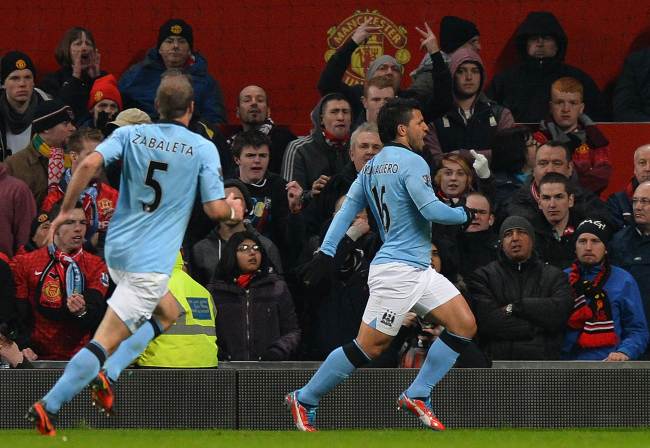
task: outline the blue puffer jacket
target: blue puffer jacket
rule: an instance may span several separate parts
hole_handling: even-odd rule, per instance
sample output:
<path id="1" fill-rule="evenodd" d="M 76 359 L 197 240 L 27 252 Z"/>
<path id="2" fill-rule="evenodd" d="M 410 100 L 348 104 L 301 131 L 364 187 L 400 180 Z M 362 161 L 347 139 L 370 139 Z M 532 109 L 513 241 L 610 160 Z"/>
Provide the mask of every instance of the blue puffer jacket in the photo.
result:
<path id="1" fill-rule="evenodd" d="M 119 81 L 119 88 L 128 107 L 137 107 L 152 116 L 157 116 L 154 106 L 154 102 L 156 91 L 160 83 L 160 78 L 166 69 L 157 49 L 153 48 L 148 50 L 144 60 L 130 67 L 122 76 Z M 226 123 L 226 114 L 222 92 L 218 83 L 208 72 L 206 59 L 196 52 L 192 54 L 196 61 L 186 69 L 191 76 L 194 90 L 196 109 L 202 119 L 212 124 Z"/>
<path id="2" fill-rule="evenodd" d="M 603 288 L 610 303 L 615 332 L 619 339 L 619 344 L 615 347 L 606 347 L 590 349 L 583 349 L 577 346 L 577 341 L 580 331 L 568 329 L 565 338 L 562 350 L 562 359 L 573 360 L 603 360 L 612 352 L 623 352 L 632 360 L 638 359 L 644 352 L 648 343 L 649 334 L 638 285 L 632 276 L 624 270 L 615 266 L 611 266 L 611 273 Z M 601 268 L 596 267 L 582 272 L 583 278 L 592 281 Z M 568 274 L 570 269 L 565 270 Z"/>

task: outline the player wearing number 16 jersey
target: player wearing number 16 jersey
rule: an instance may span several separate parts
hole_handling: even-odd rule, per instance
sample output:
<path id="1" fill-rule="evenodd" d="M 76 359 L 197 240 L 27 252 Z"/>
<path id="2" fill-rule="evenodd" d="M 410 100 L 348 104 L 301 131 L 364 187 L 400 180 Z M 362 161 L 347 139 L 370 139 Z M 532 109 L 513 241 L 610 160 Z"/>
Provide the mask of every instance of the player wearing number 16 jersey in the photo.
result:
<path id="1" fill-rule="evenodd" d="M 474 335 L 476 327 L 474 318 L 464 298 L 448 280 L 430 267 L 431 223 L 458 224 L 472 222 L 472 211 L 465 208 L 451 208 L 438 200 L 432 188 L 429 167 L 419 154 L 427 128 L 417 104 L 411 100 L 397 98 L 386 103 L 378 114 L 378 128 L 385 148 L 366 164 L 349 190 L 346 201 L 335 217 L 305 279 L 309 283 L 318 283 L 318 278 L 330 271 L 336 249 L 350 223 L 361 209 L 369 206 L 378 224 L 384 244 L 371 263 L 368 281 L 370 294 L 357 338 L 332 352 L 307 384 L 302 388 L 287 395 L 285 399 L 297 427 L 305 431 L 312 431 L 316 408 L 321 397 L 354 371 L 382 353 L 397 333 L 407 312 L 412 310 L 422 317 L 442 324 L 446 328 L 429 350 L 425 361 L 413 384 L 398 398 L 398 406 L 414 414 L 429 428 L 442 431 L 444 427 L 431 411 L 430 396 L 432 388 L 447 372 Z"/>
<path id="2" fill-rule="evenodd" d="M 160 123 L 120 128 L 85 159 L 72 176 L 58 218 L 51 224 L 51 233 L 67 218 L 76 200 L 91 178 L 102 165 L 121 160 L 123 165 L 118 205 L 108 230 L 105 252 L 110 274 L 117 286 L 108 303 L 109 307 L 91 342 L 71 359 L 60 379 L 45 397 L 30 408 L 27 417 L 34 422 L 42 434 L 54 435 L 55 431 L 52 420 L 62 405 L 70 400 L 92 380 L 92 398 L 105 411 L 111 413 L 113 397 L 111 386 L 119 374 L 147 345 L 150 340 L 173 324 L 179 312 L 176 302 L 167 289 L 168 280 L 182 240 L 196 195 L 200 194 L 206 214 L 216 220 L 242 220 L 244 206 L 231 195 L 225 199 L 218 152 L 212 143 L 187 129 L 194 109 L 193 91 L 190 79 L 179 71 L 164 74 L 156 96 L 156 106 L 162 119 Z"/>

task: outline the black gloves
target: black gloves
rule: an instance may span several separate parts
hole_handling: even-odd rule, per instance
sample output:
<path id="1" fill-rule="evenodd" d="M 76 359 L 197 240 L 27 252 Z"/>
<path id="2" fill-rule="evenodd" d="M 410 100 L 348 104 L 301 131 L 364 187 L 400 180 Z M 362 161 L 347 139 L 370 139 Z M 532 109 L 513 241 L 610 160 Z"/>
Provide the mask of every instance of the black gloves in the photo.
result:
<path id="1" fill-rule="evenodd" d="M 476 211 L 477 213 L 476 209 L 470 208 L 464 205 L 462 205 L 462 207 L 465 212 L 467 216 L 467 220 L 465 223 L 461 224 L 461 231 L 464 233 L 471 224 L 475 217 Z"/>
<path id="2" fill-rule="evenodd" d="M 327 255 L 318 250 L 311 260 L 298 269 L 298 274 L 302 279 L 303 283 L 308 287 L 316 287 L 324 281 L 330 282 L 335 277 L 335 265 L 333 257 Z"/>

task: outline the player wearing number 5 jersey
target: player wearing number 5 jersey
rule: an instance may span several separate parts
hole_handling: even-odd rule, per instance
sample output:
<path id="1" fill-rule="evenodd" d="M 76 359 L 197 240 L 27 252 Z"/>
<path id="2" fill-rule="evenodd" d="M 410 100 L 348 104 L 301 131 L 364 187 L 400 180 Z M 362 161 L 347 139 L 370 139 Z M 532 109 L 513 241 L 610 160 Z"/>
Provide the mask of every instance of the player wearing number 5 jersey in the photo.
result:
<path id="1" fill-rule="evenodd" d="M 385 148 L 366 164 L 349 190 L 346 201 L 334 219 L 304 281 L 315 284 L 332 269 L 334 254 L 350 223 L 361 209 L 369 206 L 379 226 L 384 243 L 371 264 L 368 281 L 370 295 L 357 338 L 332 352 L 307 384 L 302 388 L 287 395 L 285 399 L 297 427 L 304 431 L 315 431 L 313 424 L 317 405 L 322 396 L 350 375 L 356 368 L 361 367 L 383 352 L 397 333 L 407 312 L 412 310 L 425 319 L 442 324 L 446 328 L 429 350 L 425 361 L 413 384 L 398 398 L 398 406 L 414 414 L 429 428 L 442 431 L 445 427 L 433 414 L 430 403 L 431 390 L 453 365 L 457 357 L 475 334 L 475 320 L 464 298 L 449 281 L 430 267 L 431 235 L 431 221 L 446 224 L 471 223 L 473 212 L 466 208 L 451 208 L 438 200 L 432 188 L 429 167 L 419 154 L 427 128 L 417 104 L 411 100 L 397 98 L 386 103 L 379 112 L 377 125 Z"/>
<path id="2" fill-rule="evenodd" d="M 66 220 L 76 200 L 91 178 L 102 165 L 121 160 L 123 167 L 117 208 L 109 227 L 105 249 L 106 259 L 109 271 L 117 286 L 108 303 L 109 307 L 91 342 L 71 359 L 59 381 L 45 397 L 30 408 L 27 417 L 34 422 L 42 434 L 54 435 L 53 418 L 63 404 L 69 401 L 84 387 L 92 381 L 91 394 L 94 401 L 106 412 L 112 412 L 113 398 L 111 384 L 123 369 L 144 350 L 151 339 L 173 324 L 179 312 L 176 302 L 167 289 L 167 283 L 184 235 L 196 194 L 200 194 L 206 214 L 216 220 L 243 220 L 243 205 L 231 195 L 225 199 L 218 152 L 212 143 L 187 129 L 194 109 L 193 92 L 190 79 L 179 71 L 164 74 L 156 96 L 156 106 L 162 120 L 156 124 L 124 127 L 117 130 L 82 162 L 73 175 L 65 195 L 59 216 L 52 224 L 52 232 Z"/>

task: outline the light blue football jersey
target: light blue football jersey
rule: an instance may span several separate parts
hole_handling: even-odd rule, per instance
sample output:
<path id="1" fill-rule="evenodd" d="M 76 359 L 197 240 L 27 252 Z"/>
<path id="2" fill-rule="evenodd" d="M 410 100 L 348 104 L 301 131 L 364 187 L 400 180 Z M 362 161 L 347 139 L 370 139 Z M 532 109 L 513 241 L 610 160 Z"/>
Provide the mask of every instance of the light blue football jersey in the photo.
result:
<path id="1" fill-rule="evenodd" d="M 340 240 L 358 212 L 365 207 L 369 207 L 378 225 L 381 238 L 384 242 L 371 264 L 381 264 L 391 262 L 400 262 L 417 267 L 427 268 L 430 264 L 431 256 L 431 220 L 445 224 L 457 224 L 465 222 L 467 215 L 463 209 L 447 207 L 436 196 L 432 187 L 429 166 L 420 155 L 403 146 L 392 145 L 385 147 L 362 168 L 347 194 L 347 199 L 332 222 L 320 250 L 329 255 L 333 255 Z M 429 214 L 428 220 L 422 212 Z"/>
<path id="2" fill-rule="evenodd" d="M 122 166 L 118 204 L 109 225 L 105 249 L 106 262 L 110 267 L 124 271 L 142 273 L 152 272 L 170 274 L 185 232 L 198 190 L 202 201 L 207 202 L 224 198 L 223 178 L 217 149 L 211 142 L 178 123 L 166 122 L 122 127 L 114 131 L 109 138 L 100 144 L 96 149 L 104 158 L 105 166 L 120 159 Z"/>

